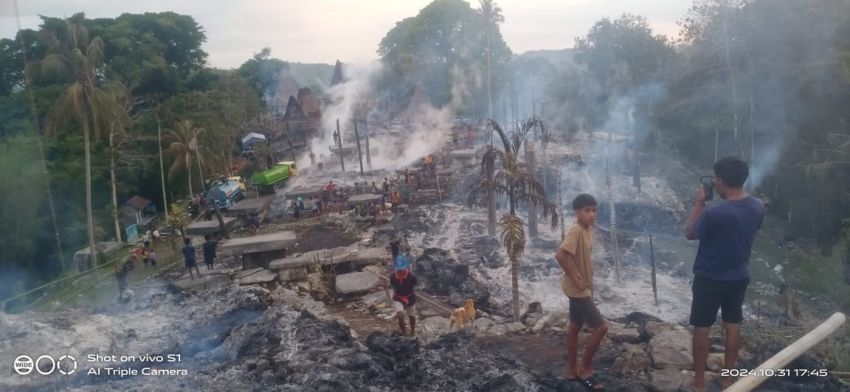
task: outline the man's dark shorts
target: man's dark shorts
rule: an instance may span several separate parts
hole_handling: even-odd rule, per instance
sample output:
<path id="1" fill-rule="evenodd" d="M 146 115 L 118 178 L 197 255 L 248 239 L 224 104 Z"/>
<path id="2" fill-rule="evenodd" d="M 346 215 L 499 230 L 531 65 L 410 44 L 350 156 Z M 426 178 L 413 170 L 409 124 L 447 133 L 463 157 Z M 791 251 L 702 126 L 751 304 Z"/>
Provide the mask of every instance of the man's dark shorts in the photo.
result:
<path id="1" fill-rule="evenodd" d="M 715 323 L 718 309 L 722 309 L 722 320 L 727 323 L 740 324 L 743 320 L 742 307 L 749 282 L 749 278 L 740 280 L 726 281 L 710 279 L 700 275 L 695 275 L 692 288 L 693 296 L 690 318 L 690 324 L 696 327 L 709 327 Z"/>
<path id="2" fill-rule="evenodd" d="M 590 297 L 577 298 L 569 297 L 569 317 L 572 324 L 579 326 L 586 324 L 592 328 L 595 328 L 605 323 L 599 311 L 593 302 L 592 298 Z"/>

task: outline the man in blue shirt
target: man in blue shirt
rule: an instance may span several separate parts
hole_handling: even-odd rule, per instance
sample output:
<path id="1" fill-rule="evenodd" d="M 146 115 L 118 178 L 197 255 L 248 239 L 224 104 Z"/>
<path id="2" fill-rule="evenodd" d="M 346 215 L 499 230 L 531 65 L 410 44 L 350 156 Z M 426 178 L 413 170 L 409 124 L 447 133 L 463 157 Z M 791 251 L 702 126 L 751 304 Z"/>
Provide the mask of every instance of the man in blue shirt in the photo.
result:
<path id="1" fill-rule="evenodd" d="M 693 297 L 689 324 L 694 326 L 692 346 L 695 375 L 693 384 L 694 390 L 701 391 L 705 389 L 705 369 L 709 347 L 710 326 L 715 322 L 718 309 L 722 311 L 723 327 L 726 331 L 725 340 L 724 369 L 735 369 L 740 342 L 740 325 L 743 320 L 742 307 L 747 287 L 750 280 L 749 261 L 752 244 L 763 220 L 764 208 L 762 201 L 746 194 L 742 187 L 749 174 L 748 163 L 737 157 L 725 157 L 714 164 L 714 181 L 716 192 L 726 202 L 705 210 L 706 200 L 705 190 L 701 185 L 685 227 L 686 237 L 690 240 L 700 240 L 694 267 Z M 730 386 L 733 379 L 725 377 L 720 381 L 723 388 Z"/>
<path id="2" fill-rule="evenodd" d="M 184 257 L 184 263 L 189 272 L 191 280 L 194 280 L 194 276 L 192 270 L 194 269 L 200 279 L 201 275 L 199 269 L 198 269 L 195 257 L 195 249 L 192 245 L 190 238 L 186 237 L 184 240 L 184 245 L 181 250 Z"/>

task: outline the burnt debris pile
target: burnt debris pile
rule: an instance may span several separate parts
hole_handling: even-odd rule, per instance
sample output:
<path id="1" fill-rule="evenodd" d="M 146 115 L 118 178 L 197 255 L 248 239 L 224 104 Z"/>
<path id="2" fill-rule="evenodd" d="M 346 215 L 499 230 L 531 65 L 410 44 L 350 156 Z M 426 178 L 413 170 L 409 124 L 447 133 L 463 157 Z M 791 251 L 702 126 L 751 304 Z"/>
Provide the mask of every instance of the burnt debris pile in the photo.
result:
<path id="1" fill-rule="evenodd" d="M 489 290 L 485 285 L 470 277 L 470 269 L 468 265 L 459 263 L 449 255 L 448 251 L 436 248 L 426 248 L 416 260 L 415 269 L 415 274 L 423 282 L 423 291 L 433 295 L 447 297 L 447 302 L 454 307 L 462 306 L 464 299 L 469 298 L 475 299 L 477 308 L 492 313 Z"/>

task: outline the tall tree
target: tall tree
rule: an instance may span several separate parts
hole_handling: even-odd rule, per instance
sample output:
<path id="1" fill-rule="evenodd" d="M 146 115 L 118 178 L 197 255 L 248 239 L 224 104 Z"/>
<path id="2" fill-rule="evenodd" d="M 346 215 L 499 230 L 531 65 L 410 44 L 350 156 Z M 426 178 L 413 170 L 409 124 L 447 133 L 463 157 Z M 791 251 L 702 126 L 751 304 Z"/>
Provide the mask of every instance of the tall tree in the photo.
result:
<path id="1" fill-rule="evenodd" d="M 540 206 L 542 216 L 551 218 L 551 225 L 553 229 L 557 226 L 559 218 L 556 205 L 548 200 L 545 190 L 533 171 L 524 163 L 519 160 L 519 154 L 529 134 L 540 128 L 545 128 L 543 122 L 537 119 L 531 119 L 522 122 L 516 131 L 507 133 L 493 120 L 488 121 L 488 131 L 497 134 L 502 143 L 502 150 L 494 148 L 488 151 L 481 165 L 485 175 L 481 182 L 471 188 L 467 202 L 472 206 L 478 203 L 481 196 L 490 187 L 494 187 L 498 193 L 507 197 L 509 202 L 509 211 L 499 221 L 501 239 L 506 248 L 511 264 L 512 303 L 514 319 L 518 322 L 520 314 L 518 279 L 519 259 L 524 251 L 526 243 L 524 224 L 517 214 L 517 208 L 522 204 Z M 493 181 L 486 177 L 487 166 L 495 166 L 496 161 L 500 162 Z"/>
<path id="2" fill-rule="evenodd" d="M 504 16 L 502 15 L 501 8 L 496 4 L 494 0 L 479 0 L 480 8 L 479 12 L 484 21 L 486 38 L 486 63 L 487 83 L 488 105 L 488 117 L 493 118 L 493 101 L 491 79 L 491 37 L 493 34 L 493 28 L 498 29 L 498 25 L 504 22 Z"/>
<path id="3" fill-rule="evenodd" d="M 423 85 L 432 105 L 440 107 L 452 101 L 453 95 L 462 90 L 471 95 L 473 99 L 466 99 L 461 102 L 460 111 L 480 113 L 487 110 L 486 87 L 475 75 L 482 75 L 489 57 L 494 65 L 508 60 L 511 54 L 498 29 L 487 24 L 478 12 L 463 0 L 435 0 L 425 7 L 414 17 L 404 19 L 388 32 L 379 45 L 378 52 L 385 67 L 383 83 L 391 92 L 406 91 L 406 99 L 410 98 L 415 86 Z M 486 32 L 490 31 L 489 56 Z"/>
<path id="4" fill-rule="evenodd" d="M 50 31 L 46 31 L 47 55 L 36 65 L 44 75 L 65 78 L 70 84 L 54 106 L 47 124 L 47 132 L 54 133 L 67 129 L 67 120 L 73 118 L 82 128 L 84 140 L 86 217 L 89 247 L 91 251 L 93 265 L 97 265 L 97 254 L 95 245 L 94 222 L 92 207 L 91 166 L 91 140 L 100 136 L 101 128 L 108 117 L 116 111 L 115 104 L 106 92 L 102 91 L 96 70 L 103 62 L 103 53 L 104 43 L 99 36 L 90 40 L 87 28 L 75 21 L 67 20 L 65 24 L 65 33 L 61 40 Z"/>
<path id="5" fill-rule="evenodd" d="M 200 154 L 198 142 L 198 135 L 203 132 L 203 128 L 196 127 L 191 120 L 183 120 L 177 122 L 173 128 L 166 130 L 171 141 L 168 152 L 174 160 L 169 171 L 169 178 L 174 177 L 181 169 L 185 169 L 188 179 L 188 189 L 190 197 L 194 195 L 192 185 L 192 160 L 196 159 L 199 164 L 205 160 Z"/>

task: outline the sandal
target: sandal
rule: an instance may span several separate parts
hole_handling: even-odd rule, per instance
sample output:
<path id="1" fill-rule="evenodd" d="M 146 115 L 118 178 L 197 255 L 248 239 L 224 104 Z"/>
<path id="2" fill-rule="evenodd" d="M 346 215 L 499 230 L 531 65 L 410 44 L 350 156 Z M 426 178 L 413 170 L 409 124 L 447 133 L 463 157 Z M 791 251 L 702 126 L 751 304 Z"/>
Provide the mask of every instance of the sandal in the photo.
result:
<path id="1" fill-rule="evenodd" d="M 604 386 L 592 375 L 584 379 L 578 379 L 582 384 L 588 391 L 597 392 L 604 392 Z"/>

